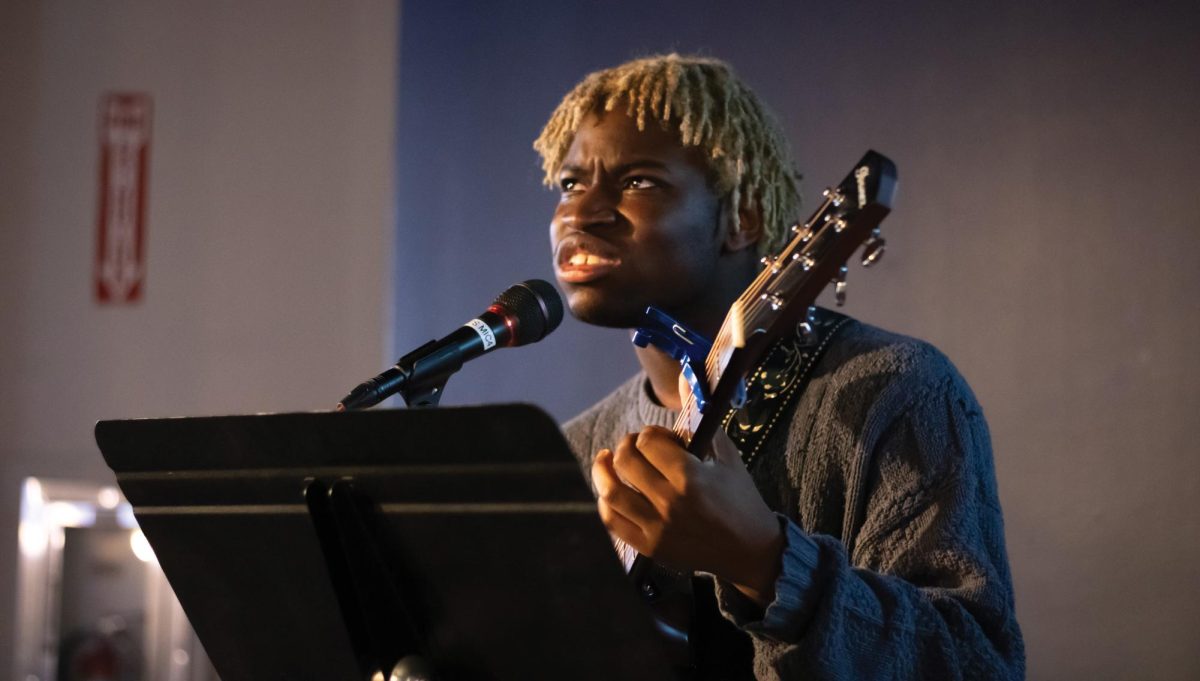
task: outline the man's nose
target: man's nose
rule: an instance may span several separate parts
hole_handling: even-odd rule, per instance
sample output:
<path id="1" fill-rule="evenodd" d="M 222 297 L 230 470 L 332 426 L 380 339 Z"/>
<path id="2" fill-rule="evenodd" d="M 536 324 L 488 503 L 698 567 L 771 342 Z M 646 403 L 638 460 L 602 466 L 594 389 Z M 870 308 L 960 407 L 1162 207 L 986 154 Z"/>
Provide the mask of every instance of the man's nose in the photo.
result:
<path id="1" fill-rule="evenodd" d="M 585 188 L 566 206 L 561 218 L 563 226 L 578 230 L 601 228 L 617 223 L 617 205 L 618 197 L 600 183 L 596 183 Z"/>

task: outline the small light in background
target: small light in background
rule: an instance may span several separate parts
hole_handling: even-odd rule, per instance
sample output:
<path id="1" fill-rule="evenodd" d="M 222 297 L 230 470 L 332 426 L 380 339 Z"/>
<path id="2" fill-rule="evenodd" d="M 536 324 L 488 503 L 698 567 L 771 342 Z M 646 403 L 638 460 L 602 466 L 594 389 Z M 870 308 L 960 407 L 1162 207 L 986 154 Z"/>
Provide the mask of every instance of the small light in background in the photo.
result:
<path id="1" fill-rule="evenodd" d="M 112 510 L 117 508 L 121 500 L 121 496 L 118 490 L 114 487 L 109 486 L 101 489 L 97 496 L 98 504 L 103 508 L 107 510 Z"/>
<path id="2" fill-rule="evenodd" d="M 54 501 L 45 506 L 45 521 L 51 525 L 61 527 L 71 527 L 76 528 L 93 526 L 96 521 L 96 513 L 94 508 L 87 504 L 77 502 L 61 501 Z"/>
<path id="3" fill-rule="evenodd" d="M 22 554 L 29 558 L 38 558 L 45 554 L 49 539 L 46 527 L 41 521 L 26 521 L 22 520 L 19 524 L 19 542 Z"/>
<path id="4" fill-rule="evenodd" d="M 44 517 L 45 495 L 41 483 L 35 478 L 30 477 L 25 480 L 22 487 L 22 495 L 20 504 L 19 541 L 21 553 L 27 557 L 36 559 L 44 555 L 49 541 L 49 533 Z"/>
<path id="5" fill-rule="evenodd" d="M 143 562 L 156 562 L 156 557 L 150 545 L 143 532 L 139 529 L 136 529 L 131 532 L 130 539 L 130 545 L 133 552 L 137 558 Z"/>
<path id="6" fill-rule="evenodd" d="M 119 504 L 116 510 L 116 519 L 119 526 L 125 529 L 136 529 L 138 526 L 130 504 L 128 502 Z"/>
<path id="7" fill-rule="evenodd" d="M 42 485 L 37 478 L 31 477 L 24 481 L 22 492 L 22 509 L 23 515 L 27 508 L 31 510 L 38 509 L 45 503 L 45 496 Z"/>

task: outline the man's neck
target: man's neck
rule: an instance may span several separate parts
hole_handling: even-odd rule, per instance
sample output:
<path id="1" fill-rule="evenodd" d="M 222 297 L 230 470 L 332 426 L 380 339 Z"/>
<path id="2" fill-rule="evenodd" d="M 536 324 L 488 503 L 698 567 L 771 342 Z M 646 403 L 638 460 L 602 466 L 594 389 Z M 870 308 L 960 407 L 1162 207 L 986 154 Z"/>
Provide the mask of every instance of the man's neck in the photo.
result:
<path id="1" fill-rule="evenodd" d="M 729 308 L 751 282 L 756 268 L 752 250 L 724 256 L 713 274 L 715 281 L 722 282 L 702 303 L 674 313 L 675 319 L 712 341 L 721 327 Z M 673 410 L 678 410 L 682 407 L 679 393 L 680 363 L 656 347 L 635 347 L 635 353 L 639 362 L 649 379 L 653 395 L 660 405 Z"/>
<path id="2" fill-rule="evenodd" d="M 666 408 L 677 411 L 681 408 L 681 402 L 678 390 L 678 382 L 680 374 L 680 363 L 659 349 L 650 346 L 645 348 L 634 346 L 635 353 L 649 380 L 652 395 L 657 403 Z"/>

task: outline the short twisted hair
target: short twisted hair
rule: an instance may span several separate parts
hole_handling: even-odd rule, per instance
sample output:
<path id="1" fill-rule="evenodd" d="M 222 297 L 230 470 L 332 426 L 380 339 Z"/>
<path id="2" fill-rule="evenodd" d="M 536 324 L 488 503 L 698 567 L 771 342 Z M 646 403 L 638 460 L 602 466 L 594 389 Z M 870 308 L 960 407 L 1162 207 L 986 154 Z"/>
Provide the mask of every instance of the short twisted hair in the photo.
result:
<path id="1" fill-rule="evenodd" d="M 734 220 L 738 221 L 738 209 L 747 205 L 761 209 L 764 234 L 758 245 L 761 252 L 773 252 L 782 246 L 789 226 L 799 218 L 800 200 L 796 173 L 787 144 L 773 116 L 725 62 L 706 58 L 682 56 L 673 53 L 634 60 L 615 67 L 591 73 L 565 96 L 532 146 L 542 156 L 545 185 L 554 187 L 566 154 L 583 119 L 592 112 L 612 111 L 623 102 L 626 112 L 643 131 L 648 117 L 658 121 L 664 129 L 677 129 L 682 144 L 698 147 L 704 152 L 718 195 L 729 198 Z"/>

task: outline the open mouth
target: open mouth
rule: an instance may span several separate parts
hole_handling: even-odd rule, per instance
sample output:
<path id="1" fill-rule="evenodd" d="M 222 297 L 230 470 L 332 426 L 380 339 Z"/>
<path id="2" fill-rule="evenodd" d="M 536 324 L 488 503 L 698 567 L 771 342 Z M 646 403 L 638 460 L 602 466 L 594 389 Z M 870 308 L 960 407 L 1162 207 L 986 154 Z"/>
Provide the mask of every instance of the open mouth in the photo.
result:
<path id="1" fill-rule="evenodd" d="M 621 262 L 614 249 L 608 244 L 587 234 L 576 233 L 567 236 L 557 244 L 555 252 L 555 270 L 557 278 L 564 283 L 584 283 L 601 278 L 619 266 Z"/>

